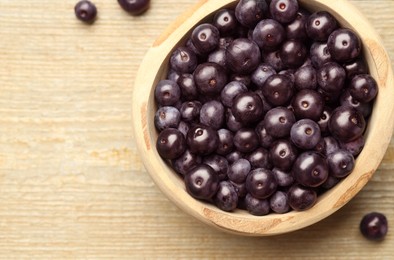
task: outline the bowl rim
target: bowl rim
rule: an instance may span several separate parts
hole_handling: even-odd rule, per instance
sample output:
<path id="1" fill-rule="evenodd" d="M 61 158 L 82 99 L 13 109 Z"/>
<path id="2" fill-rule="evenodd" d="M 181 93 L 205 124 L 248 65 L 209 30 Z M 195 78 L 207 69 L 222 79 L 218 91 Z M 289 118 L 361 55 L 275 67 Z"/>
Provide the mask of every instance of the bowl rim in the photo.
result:
<path id="1" fill-rule="evenodd" d="M 363 45 L 363 54 L 369 67 L 370 73 L 377 81 L 379 90 L 365 135 L 365 145 L 363 150 L 356 160 L 355 167 L 352 173 L 339 184 L 319 197 L 317 203 L 310 209 L 306 211 L 293 211 L 283 214 L 271 214 L 264 216 L 254 216 L 241 210 L 233 212 L 225 212 L 210 204 L 192 198 L 186 191 L 179 177 L 158 154 L 156 150 L 156 143 L 157 133 L 153 124 L 154 110 L 152 105 L 154 102 L 153 91 L 157 82 L 162 79 L 168 67 L 169 56 L 173 49 L 181 43 L 195 26 L 219 9 L 235 5 L 237 0 L 201 0 L 182 14 L 158 37 L 146 54 L 139 68 L 133 89 L 132 108 L 133 136 L 143 163 L 154 182 L 167 197 L 181 209 L 201 221 L 209 225 L 234 234 L 254 236 L 265 236 L 285 233 L 297 230 L 313 224 L 332 214 L 352 199 L 366 184 L 379 166 L 391 139 L 394 126 L 394 102 L 390 101 L 394 94 L 394 86 L 393 73 L 389 57 L 378 34 L 361 12 L 347 0 L 299 0 L 300 4 L 314 11 L 319 10 L 327 10 L 338 20 L 342 27 L 348 27 L 354 29 L 361 38 Z M 350 13 L 353 13 L 345 21 L 343 17 Z"/>

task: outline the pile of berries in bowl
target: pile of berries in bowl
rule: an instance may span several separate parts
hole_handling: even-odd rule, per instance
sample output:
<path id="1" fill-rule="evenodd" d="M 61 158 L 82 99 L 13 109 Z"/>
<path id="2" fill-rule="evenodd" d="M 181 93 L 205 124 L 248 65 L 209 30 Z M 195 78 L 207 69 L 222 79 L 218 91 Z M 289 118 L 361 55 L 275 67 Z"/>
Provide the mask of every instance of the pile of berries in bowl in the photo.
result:
<path id="1" fill-rule="evenodd" d="M 388 145 L 393 130 L 392 115 L 393 107 L 387 95 L 393 95 L 393 86 L 386 85 L 393 78 L 390 64 L 375 32 L 356 9 L 346 2 L 348 9 L 324 1 L 266 0 L 215 1 L 202 2 L 177 21 L 157 40 L 145 59 L 139 71 L 134 94 L 134 134 L 144 162 L 153 179 L 166 195 L 180 207 L 204 222 L 238 234 L 265 235 L 282 233 L 305 227 L 329 215 L 349 201 L 367 182 L 378 166 Z M 367 26 L 360 31 L 355 26 L 360 20 Z M 388 62 L 378 68 L 376 60 Z M 376 127 L 384 122 L 386 126 L 382 130 Z"/>

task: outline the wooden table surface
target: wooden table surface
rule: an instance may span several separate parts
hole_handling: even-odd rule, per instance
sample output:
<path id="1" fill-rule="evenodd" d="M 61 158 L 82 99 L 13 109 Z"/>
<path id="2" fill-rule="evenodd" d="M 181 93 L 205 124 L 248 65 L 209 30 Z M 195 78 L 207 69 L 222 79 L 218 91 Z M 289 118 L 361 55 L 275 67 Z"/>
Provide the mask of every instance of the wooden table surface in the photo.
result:
<path id="1" fill-rule="evenodd" d="M 313 258 L 394 259 L 394 229 L 390 231 L 384 242 L 376 243 L 365 240 L 359 233 L 358 227 L 361 216 L 371 211 L 380 211 L 386 214 L 390 223 L 394 225 L 394 140 L 390 146 L 380 167 L 368 185 L 348 205 L 323 221 L 300 231 L 269 238 L 247 238 L 226 234 L 204 225 L 182 212 L 166 199 L 155 186 L 141 163 L 132 135 L 131 102 L 134 81 L 138 67 L 145 53 L 154 40 L 171 21 L 196 1 L 190 0 L 153 0 L 149 10 L 144 16 L 132 17 L 122 11 L 115 0 L 95 0 L 99 13 L 98 21 L 92 26 L 84 25 L 75 19 L 73 9 L 76 1 L 50 1 L 38 0 L 22 1 L 0 0 L 0 239 L 0 259 L 120 259 L 143 258 L 271 258 L 306 259 Z M 351 0 L 368 17 L 382 37 L 390 56 L 394 61 L 394 0 Z"/>

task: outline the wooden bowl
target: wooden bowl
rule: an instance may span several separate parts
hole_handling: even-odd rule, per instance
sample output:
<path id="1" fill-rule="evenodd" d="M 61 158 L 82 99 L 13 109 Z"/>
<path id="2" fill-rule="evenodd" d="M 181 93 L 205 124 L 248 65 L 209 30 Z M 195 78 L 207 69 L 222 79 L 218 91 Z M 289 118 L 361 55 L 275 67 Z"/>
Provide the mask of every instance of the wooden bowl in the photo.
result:
<path id="1" fill-rule="evenodd" d="M 328 216 L 343 206 L 356 195 L 369 180 L 378 167 L 385 153 L 391 138 L 394 124 L 394 89 L 393 74 L 388 55 L 382 45 L 381 39 L 364 16 L 355 7 L 345 0 L 338 1 L 326 0 L 300 0 L 301 5 L 312 11 L 326 10 L 335 16 L 342 26 L 355 30 L 361 38 L 363 45 L 363 50 L 371 75 L 378 81 L 379 93 L 376 99 L 373 112 L 370 118 L 365 136 L 366 140 L 365 146 L 361 154 L 357 158 L 354 170 L 350 175 L 333 188 L 320 196 L 316 205 L 306 211 L 300 212 L 294 211 L 284 214 L 271 214 L 264 216 L 254 216 L 243 210 L 238 210 L 230 213 L 222 211 L 214 206 L 192 198 L 186 191 L 183 181 L 158 154 L 155 146 L 158 133 L 155 129 L 153 117 L 157 108 L 154 99 L 154 89 L 158 81 L 166 77 L 170 55 L 177 45 L 183 44 L 193 28 L 220 8 L 234 6 L 237 1 L 231 0 L 202 0 L 184 13 L 159 36 L 147 53 L 141 65 L 135 82 L 132 105 L 134 137 L 143 162 L 150 175 L 156 184 L 166 196 L 185 212 L 210 225 L 229 232 L 242 235 L 263 236 L 290 232 L 310 225 Z"/>

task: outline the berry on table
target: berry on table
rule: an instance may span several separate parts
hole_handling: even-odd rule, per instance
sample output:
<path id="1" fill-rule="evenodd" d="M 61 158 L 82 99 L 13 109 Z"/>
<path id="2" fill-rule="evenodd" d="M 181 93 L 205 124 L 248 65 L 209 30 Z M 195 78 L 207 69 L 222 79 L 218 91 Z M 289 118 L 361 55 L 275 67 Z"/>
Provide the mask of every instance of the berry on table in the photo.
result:
<path id="1" fill-rule="evenodd" d="M 373 240 L 382 240 L 386 235 L 388 231 L 388 222 L 386 216 L 381 213 L 377 212 L 372 212 L 370 213 L 365 215 L 362 219 L 359 227 L 362 234 L 362 235 L 368 239 Z"/>
<path id="2" fill-rule="evenodd" d="M 143 13 L 148 10 L 150 4 L 150 0 L 118 0 L 119 5 L 126 11 L 131 14 L 134 15 L 139 15 Z"/>
<path id="3" fill-rule="evenodd" d="M 93 23 L 96 18 L 97 14 L 97 9 L 95 5 L 92 2 L 85 0 L 81 1 L 80 1 L 75 5 L 74 9 L 76 17 L 80 20 L 86 23 Z"/>

